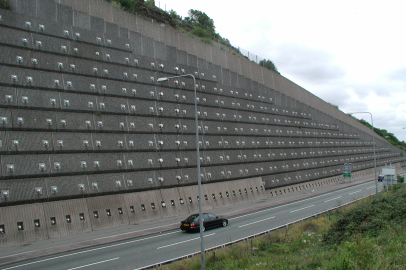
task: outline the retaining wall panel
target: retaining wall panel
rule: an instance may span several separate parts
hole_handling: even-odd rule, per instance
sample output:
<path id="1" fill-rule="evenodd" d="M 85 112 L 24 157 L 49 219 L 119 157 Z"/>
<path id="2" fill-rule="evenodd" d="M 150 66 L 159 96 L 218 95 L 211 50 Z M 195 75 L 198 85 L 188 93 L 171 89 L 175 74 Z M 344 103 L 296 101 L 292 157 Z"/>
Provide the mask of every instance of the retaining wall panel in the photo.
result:
<path id="1" fill-rule="evenodd" d="M 3 156 L 1 160 L 2 162 L 2 171 L 5 175 L 2 176 L 26 176 L 45 175 L 49 174 L 50 171 L 49 156 L 45 154 L 41 154 L 37 155 L 31 156 L 23 155 L 11 155 Z M 8 168 L 10 164 L 14 165 L 14 170 L 9 170 Z M 46 166 L 42 169 L 40 169 L 40 164 L 44 164 Z"/>
<path id="2" fill-rule="evenodd" d="M 29 132 L 21 131 L 23 132 L 11 131 L 7 131 L 7 143 L 4 139 L 2 145 L 4 147 L 4 151 L 8 151 L 16 154 L 20 152 L 34 151 L 39 152 L 45 151 L 46 152 L 53 151 L 54 147 L 52 137 L 52 133 L 46 132 Z M 44 146 L 44 141 L 48 141 L 48 146 Z"/>
<path id="3" fill-rule="evenodd" d="M 93 198 L 88 198 L 86 199 L 89 211 L 90 221 L 92 225 L 92 229 L 96 230 L 129 224 L 128 214 L 124 214 L 126 204 L 123 196 L 111 195 L 109 196 L 105 196 Z M 98 211 L 99 218 L 94 218 L 94 211 Z M 122 208 L 123 212 L 122 214 L 119 214 L 118 208 Z M 107 214 L 109 209 L 110 215 Z"/>
<path id="4" fill-rule="evenodd" d="M 0 184 L 0 190 L 9 190 L 9 195 L 7 199 L 1 204 L 7 205 L 8 202 L 13 202 L 26 201 L 24 202 L 33 201 L 38 201 L 47 197 L 46 184 L 43 178 L 32 178 L 28 179 L 17 179 L 1 181 Z M 41 190 L 37 192 L 37 188 Z"/>
<path id="5" fill-rule="evenodd" d="M 0 217 L 0 224 L 4 224 L 5 229 L 5 233 L 1 235 L 0 240 L 0 245 L 5 246 L 34 242 L 38 240 L 44 239 L 48 239 L 47 230 L 47 226 L 44 224 L 45 220 L 42 204 L 29 204 L 25 205 L 6 207 L 2 209 L 2 213 Z M 23 230 L 18 230 L 17 226 L 17 222 L 23 222 Z M 40 222 L 40 227 L 35 227 L 34 222 L 37 218 Z"/>
<path id="6" fill-rule="evenodd" d="M 76 199 L 74 200 L 62 201 L 43 203 L 44 211 L 45 221 L 47 225 L 47 231 L 50 238 L 59 237 L 74 234 L 89 232 L 91 231 L 90 218 L 89 213 L 85 199 Z M 55 218 L 56 223 L 51 223 L 51 218 Z M 67 222 L 67 216 L 70 216 L 70 222 Z M 80 214 L 83 214 L 83 219 L 80 218 Z"/>
<path id="7" fill-rule="evenodd" d="M 169 189 L 165 189 L 157 190 L 156 193 L 156 197 L 161 200 L 160 202 L 161 212 L 162 218 L 173 216 L 177 216 L 179 215 L 186 214 L 189 212 L 186 204 L 181 204 L 178 199 L 182 198 L 182 196 L 179 191 L 178 188 L 173 188 Z M 166 206 L 162 208 L 162 202 L 164 202 Z M 173 204 L 172 206 L 172 202 L 173 200 Z"/>
<path id="8" fill-rule="evenodd" d="M 161 211 L 161 207 L 160 205 L 161 201 L 157 198 L 155 190 L 154 190 L 134 194 L 126 194 L 123 196 L 126 200 L 126 204 L 134 207 L 134 213 L 131 214 L 130 219 L 130 223 L 136 224 L 137 223 L 144 222 L 152 220 L 157 220 L 162 218 Z M 151 203 L 153 203 L 156 208 L 152 210 Z M 142 205 L 145 207 L 143 211 Z"/>
<path id="9" fill-rule="evenodd" d="M 88 180 L 86 175 L 77 175 L 75 176 L 70 176 L 48 177 L 46 179 L 47 189 L 46 193 L 50 198 L 61 197 L 66 198 L 72 196 L 81 196 L 89 194 L 89 189 Z M 85 188 L 81 190 L 79 185 L 83 185 Z M 56 187 L 56 191 L 53 190 L 53 187 Z"/>

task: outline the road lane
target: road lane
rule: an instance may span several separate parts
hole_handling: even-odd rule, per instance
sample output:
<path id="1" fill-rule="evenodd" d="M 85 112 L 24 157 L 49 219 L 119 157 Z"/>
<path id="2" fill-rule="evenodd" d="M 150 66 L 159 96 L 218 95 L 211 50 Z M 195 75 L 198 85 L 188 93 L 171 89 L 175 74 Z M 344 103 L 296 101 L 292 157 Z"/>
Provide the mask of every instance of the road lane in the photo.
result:
<path id="1" fill-rule="evenodd" d="M 74 269 L 80 267 L 87 269 L 133 269 L 183 256 L 200 250 L 198 233 L 189 233 L 178 231 L 171 232 L 100 247 L 42 259 L 37 261 L 14 265 L 3 269 Z M 370 195 L 370 189 L 376 187 L 371 182 L 366 183 L 294 202 L 230 218 L 229 226 L 205 231 L 205 249 L 219 245 L 289 223 L 335 207 L 351 201 L 353 199 Z M 97 262 L 104 262 L 106 263 L 93 264 Z"/>

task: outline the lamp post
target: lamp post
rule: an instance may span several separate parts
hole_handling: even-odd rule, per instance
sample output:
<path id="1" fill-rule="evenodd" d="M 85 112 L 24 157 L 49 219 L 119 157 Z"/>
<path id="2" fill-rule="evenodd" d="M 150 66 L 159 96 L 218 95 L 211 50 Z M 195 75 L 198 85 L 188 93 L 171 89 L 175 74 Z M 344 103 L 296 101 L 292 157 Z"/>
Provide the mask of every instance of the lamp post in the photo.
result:
<path id="1" fill-rule="evenodd" d="M 375 133 L 373 129 L 373 118 L 372 113 L 368 112 L 353 112 L 351 113 L 347 113 L 348 115 L 359 114 L 370 114 L 371 118 L 371 123 L 372 129 L 373 135 L 372 133 L 373 139 L 373 143 L 374 161 L 375 177 L 376 195 L 376 199 L 378 199 L 378 191 L 377 174 L 376 161 L 375 144 L 374 137 L 375 137 L 374 133 Z"/>
<path id="2" fill-rule="evenodd" d="M 201 269 L 204 270 L 205 268 L 205 258 L 203 230 L 203 224 L 202 201 L 201 178 L 200 170 L 200 166 L 199 143 L 198 123 L 197 104 L 196 82 L 196 78 L 191 74 L 182 75 L 170 77 L 162 77 L 157 80 L 158 83 L 162 83 L 170 80 L 171 79 L 185 77 L 190 77 L 193 79 L 194 93 L 195 117 L 195 121 L 196 131 L 195 129 L 196 137 L 196 142 L 197 164 L 197 168 L 198 186 L 199 208 L 199 225 L 200 235 L 201 257 Z"/>

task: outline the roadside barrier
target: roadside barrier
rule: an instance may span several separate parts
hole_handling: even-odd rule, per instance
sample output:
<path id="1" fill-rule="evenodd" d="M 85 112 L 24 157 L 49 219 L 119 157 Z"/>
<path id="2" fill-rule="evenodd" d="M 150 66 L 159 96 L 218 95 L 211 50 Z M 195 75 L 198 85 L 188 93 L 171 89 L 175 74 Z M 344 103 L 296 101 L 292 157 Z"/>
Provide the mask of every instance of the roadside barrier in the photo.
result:
<path id="1" fill-rule="evenodd" d="M 322 215 L 346 206 L 359 201 L 363 199 L 368 197 L 375 196 L 375 193 L 367 196 L 361 197 L 345 204 L 328 209 L 323 211 L 292 222 L 284 224 L 265 231 L 242 238 L 209 248 L 205 249 L 205 253 L 216 250 L 220 249 L 224 249 L 225 247 L 233 245 L 244 241 L 248 242 L 249 240 L 272 232 L 280 229 L 287 228 L 291 225 Z M 153 264 L 143 267 L 135 269 L 136 270 L 158 269 L 163 266 L 169 264 L 186 259 L 192 258 L 195 256 L 200 254 L 200 251 L 196 252 L 185 255 L 168 260 Z"/>

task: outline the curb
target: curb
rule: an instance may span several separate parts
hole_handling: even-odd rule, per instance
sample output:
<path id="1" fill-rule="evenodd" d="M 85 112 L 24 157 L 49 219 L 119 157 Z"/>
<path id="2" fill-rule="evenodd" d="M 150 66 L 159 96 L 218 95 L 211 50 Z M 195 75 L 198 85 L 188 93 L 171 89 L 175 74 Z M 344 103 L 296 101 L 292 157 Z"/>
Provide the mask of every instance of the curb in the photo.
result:
<path id="1" fill-rule="evenodd" d="M 123 241 L 171 231 L 178 229 L 178 225 L 168 225 L 163 227 L 158 230 L 152 229 L 147 229 L 130 233 L 123 237 L 117 236 L 112 236 L 113 239 L 108 240 L 109 236 L 104 239 L 88 240 L 64 246 L 53 247 L 20 253 L 7 256 L 0 258 L 0 266 L 5 266 L 11 264 L 44 257 L 87 248 L 91 248 Z M 294 199 L 292 197 L 285 200 L 282 200 L 276 203 L 271 202 L 263 205 L 244 208 L 240 210 L 235 210 L 228 212 L 226 212 L 222 215 L 229 217 L 229 218 L 234 217 L 248 213 L 282 205 L 289 202 L 290 203 L 299 201 L 305 198 L 311 198 L 324 193 L 315 192 L 313 193 L 308 193 Z M 367 180 L 361 180 L 355 183 L 345 183 L 347 187 L 354 186 L 374 180 L 369 179 Z M 327 191 L 332 192 L 343 188 L 341 187 L 335 187 Z"/>

